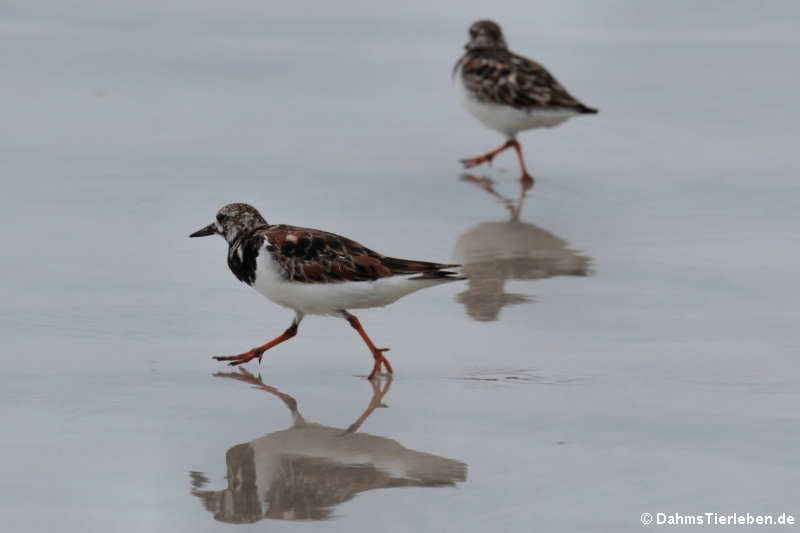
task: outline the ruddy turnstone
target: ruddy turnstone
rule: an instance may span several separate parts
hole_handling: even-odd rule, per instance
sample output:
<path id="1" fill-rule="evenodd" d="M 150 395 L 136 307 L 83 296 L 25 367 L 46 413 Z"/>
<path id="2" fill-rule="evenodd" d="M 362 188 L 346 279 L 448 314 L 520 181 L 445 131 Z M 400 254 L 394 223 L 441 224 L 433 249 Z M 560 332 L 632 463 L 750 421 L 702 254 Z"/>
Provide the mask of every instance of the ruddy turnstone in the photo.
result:
<path id="1" fill-rule="evenodd" d="M 364 340 L 374 358 L 374 364 L 369 380 L 379 372 L 381 363 L 390 374 L 393 369 L 383 353 L 389 349 L 375 347 L 358 320 L 348 309 L 378 307 L 387 305 L 406 295 L 424 288 L 464 278 L 446 269 L 459 266 L 393 258 L 377 253 L 350 239 L 324 231 L 287 225 L 270 225 L 252 205 L 234 203 L 221 207 L 214 222 L 190 235 L 196 237 L 220 234 L 229 244 L 228 265 L 235 276 L 277 304 L 295 310 L 295 317 L 289 328 L 279 336 L 265 344 L 238 355 L 214 357 L 234 366 L 262 357 L 265 351 L 295 336 L 303 316 L 313 314 L 338 316 L 346 319 Z"/>
<path id="2" fill-rule="evenodd" d="M 513 147 L 517 153 L 523 174 L 522 180 L 533 181 L 525 166 L 520 144 L 516 139 L 517 132 L 540 127 L 554 127 L 579 114 L 595 114 L 597 110 L 585 105 L 571 95 L 543 66 L 532 60 L 515 54 L 509 50 L 499 25 L 491 20 L 479 20 L 471 25 L 469 30 L 470 40 L 465 46 L 467 51 L 454 66 L 453 75 L 458 77 L 462 103 L 468 111 L 486 126 L 503 134 L 508 138 L 507 142 L 498 148 L 481 156 L 462 160 L 465 167 L 470 168 L 492 160 L 500 152 Z"/>

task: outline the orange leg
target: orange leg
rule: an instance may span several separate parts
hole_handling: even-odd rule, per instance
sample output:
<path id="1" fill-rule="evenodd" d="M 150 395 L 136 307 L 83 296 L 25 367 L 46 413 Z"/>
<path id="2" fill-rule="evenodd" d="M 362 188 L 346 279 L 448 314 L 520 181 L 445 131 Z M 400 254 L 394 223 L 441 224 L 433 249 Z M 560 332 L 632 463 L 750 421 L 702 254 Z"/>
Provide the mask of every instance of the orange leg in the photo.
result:
<path id="1" fill-rule="evenodd" d="M 230 356 L 215 356 L 214 359 L 220 361 L 230 361 L 229 365 L 233 366 L 243 364 L 257 357 L 261 363 L 262 354 L 267 350 L 285 341 L 290 339 L 296 335 L 301 317 L 300 315 L 286 331 L 279 336 L 265 344 L 238 355 Z"/>
<path id="2" fill-rule="evenodd" d="M 478 157 L 468 159 L 464 159 L 460 161 L 466 168 L 471 168 L 484 163 L 490 163 L 496 155 L 509 148 L 513 147 L 517 153 L 521 168 L 523 173 L 520 179 L 525 182 L 532 182 L 534 181 L 528 172 L 525 165 L 520 144 L 515 138 L 511 138 L 504 144 L 498 148 L 488 153 Z"/>
<path id="3" fill-rule="evenodd" d="M 372 379 L 380 370 L 382 363 L 388 373 L 393 373 L 393 370 L 389 362 L 382 353 L 390 349 L 387 348 L 376 348 L 375 346 L 364 330 L 359 321 L 355 316 L 346 311 L 342 311 L 342 315 L 346 318 L 352 327 L 357 331 L 369 348 L 375 360 L 373 369 L 367 379 Z"/>
<path id="4" fill-rule="evenodd" d="M 466 167 L 464 168 L 472 168 L 484 163 L 490 163 L 496 155 L 513 146 L 517 141 L 513 139 L 509 139 L 507 142 L 498 148 L 484 155 L 473 158 L 463 159 L 459 161 Z"/>
<path id="5" fill-rule="evenodd" d="M 523 173 L 520 179 L 524 182 L 532 184 L 535 180 L 530 175 L 527 170 L 525 164 L 522 153 L 521 146 L 514 138 L 513 141 L 513 145 L 518 156 L 522 172 Z"/>

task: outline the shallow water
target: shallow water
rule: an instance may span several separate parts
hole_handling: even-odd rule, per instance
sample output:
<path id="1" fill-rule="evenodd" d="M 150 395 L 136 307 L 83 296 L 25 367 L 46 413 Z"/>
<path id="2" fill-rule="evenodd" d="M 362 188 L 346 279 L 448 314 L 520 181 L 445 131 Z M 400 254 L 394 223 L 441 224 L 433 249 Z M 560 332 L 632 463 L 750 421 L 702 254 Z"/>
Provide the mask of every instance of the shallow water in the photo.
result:
<path id="1" fill-rule="evenodd" d="M 162 531 L 223 529 L 229 521 L 246 528 L 417 531 L 640 531 L 640 513 L 792 513 L 800 520 L 795 487 L 800 485 L 798 343 L 797 140 L 799 72 L 796 4 L 672 3 L 669 9 L 637 3 L 545 3 L 496 9 L 512 47 L 542 60 L 576 96 L 602 112 L 520 137 L 537 185 L 523 191 L 511 153 L 465 177 L 456 160 L 486 151 L 503 141 L 460 110 L 448 76 L 473 19 L 487 15 L 485 5 L 378 7 L 268 8 L 262 4 L 139 3 L 102 9 L 79 2 L 39 7 L 23 3 L 2 8 L 4 66 L 0 144 L 4 253 L 0 254 L 3 371 L 0 377 L 0 509 L 8 531 Z M 464 263 L 471 280 L 422 291 L 385 308 L 357 313 L 378 346 L 389 346 L 396 377 L 377 391 L 363 378 L 372 366 L 368 351 L 344 320 L 309 317 L 296 337 L 238 375 L 209 357 L 243 351 L 285 330 L 293 314 L 270 303 L 231 276 L 220 239 L 187 239 L 227 201 L 251 202 L 272 222 L 326 228 L 393 256 Z"/>

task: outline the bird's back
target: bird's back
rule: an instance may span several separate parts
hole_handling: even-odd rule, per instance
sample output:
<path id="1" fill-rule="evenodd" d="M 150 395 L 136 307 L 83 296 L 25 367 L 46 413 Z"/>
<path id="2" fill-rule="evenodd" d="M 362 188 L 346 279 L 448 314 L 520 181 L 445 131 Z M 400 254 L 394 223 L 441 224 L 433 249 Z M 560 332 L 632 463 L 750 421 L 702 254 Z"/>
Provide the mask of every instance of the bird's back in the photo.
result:
<path id="1" fill-rule="evenodd" d="M 272 259 L 280 268 L 287 281 L 302 283 L 317 283 L 373 281 L 398 275 L 411 275 L 416 274 L 421 278 L 455 278 L 457 273 L 445 270 L 459 265 L 401 259 L 385 256 L 368 248 L 353 240 L 336 234 L 316 229 L 284 225 L 273 225 L 256 231 L 251 238 L 258 240 Z"/>
<path id="2" fill-rule="evenodd" d="M 468 52 L 460 59 L 455 68 L 460 74 L 465 88 L 477 99 L 485 103 L 503 105 L 526 110 L 569 110 L 579 113 L 597 113 L 596 109 L 587 106 L 571 95 L 545 67 L 535 61 L 513 53 L 506 49 L 480 49 Z"/>

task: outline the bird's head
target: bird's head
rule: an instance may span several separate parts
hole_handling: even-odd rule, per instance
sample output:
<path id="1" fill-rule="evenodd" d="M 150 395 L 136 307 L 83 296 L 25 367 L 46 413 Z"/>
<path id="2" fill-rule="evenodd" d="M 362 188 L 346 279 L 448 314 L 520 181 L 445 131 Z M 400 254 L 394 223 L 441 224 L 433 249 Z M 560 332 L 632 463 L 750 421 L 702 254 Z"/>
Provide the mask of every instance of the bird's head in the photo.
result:
<path id="1" fill-rule="evenodd" d="M 267 222 L 255 208 L 247 204 L 241 203 L 231 203 L 223 207 L 218 211 L 215 221 L 201 229 L 191 234 L 190 237 L 199 237 L 217 234 L 222 235 L 230 245 L 242 234 L 252 230 L 267 225 Z"/>
<path id="2" fill-rule="evenodd" d="M 478 20 L 471 25 L 469 29 L 470 40 L 464 47 L 469 51 L 479 49 L 506 49 L 507 45 L 503 36 L 501 27 L 493 21 L 489 20 Z"/>

